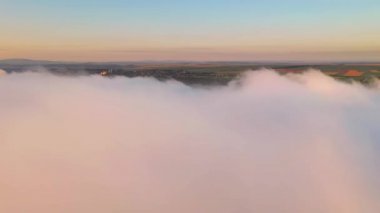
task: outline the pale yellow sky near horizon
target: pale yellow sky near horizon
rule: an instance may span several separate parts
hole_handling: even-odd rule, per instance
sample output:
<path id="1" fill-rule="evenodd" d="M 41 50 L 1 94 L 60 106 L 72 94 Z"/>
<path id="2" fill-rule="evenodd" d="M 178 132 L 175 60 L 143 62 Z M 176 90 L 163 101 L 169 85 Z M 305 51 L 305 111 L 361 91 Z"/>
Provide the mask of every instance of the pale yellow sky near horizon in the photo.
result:
<path id="1" fill-rule="evenodd" d="M 281 3 L 271 0 L 264 2 L 255 0 L 236 2 L 225 0 L 188 1 L 184 0 L 176 2 L 161 0 L 149 4 L 135 0 L 87 1 L 53 1 L 41 0 L 33 2 L 22 0 L 1 0 L 0 5 L 0 26 L 2 30 L 0 37 L 0 59 L 11 58 L 82 61 L 117 61 L 140 60 L 306 60 L 318 61 L 323 60 L 380 61 L 380 22 L 375 20 L 380 20 L 380 1 L 368 0 L 324 0 L 307 2 L 298 0 L 287 0 Z"/>

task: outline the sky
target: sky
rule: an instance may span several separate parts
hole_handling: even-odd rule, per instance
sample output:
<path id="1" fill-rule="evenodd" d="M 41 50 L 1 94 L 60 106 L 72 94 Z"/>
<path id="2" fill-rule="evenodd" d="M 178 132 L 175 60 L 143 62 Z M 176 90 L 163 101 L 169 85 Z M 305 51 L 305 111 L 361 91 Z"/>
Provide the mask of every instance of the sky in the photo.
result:
<path id="1" fill-rule="evenodd" d="M 123 61 L 146 60 L 214 60 L 253 61 L 258 60 L 345 61 L 380 61 L 380 1 L 376 0 L 230 0 L 106 0 L 0 0 L 0 58 L 20 58 L 81 61 Z"/>

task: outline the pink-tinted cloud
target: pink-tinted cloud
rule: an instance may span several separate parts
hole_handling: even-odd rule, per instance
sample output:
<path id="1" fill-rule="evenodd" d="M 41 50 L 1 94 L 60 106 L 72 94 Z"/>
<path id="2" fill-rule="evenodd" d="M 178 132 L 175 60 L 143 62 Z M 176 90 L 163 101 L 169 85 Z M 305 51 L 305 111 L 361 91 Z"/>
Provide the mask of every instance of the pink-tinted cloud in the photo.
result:
<path id="1" fill-rule="evenodd" d="M 380 211 L 380 206 L 377 201 L 380 194 L 379 173 L 376 166 L 379 162 L 379 134 L 377 126 L 380 121 L 380 95 L 378 87 L 370 89 L 358 84 L 347 84 L 336 81 L 316 71 L 296 75 L 280 76 L 270 71 L 246 72 L 244 77 L 224 87 L 208 88 L 193 88 L 174 81 L 162 82 L 147 78 L 120 78 L 108 79 L 95 76 L 70 78 L 35 73 L 11 74 L 0 78 L 0 187 L 0 212 L 18 213 L 31 212 L 47 213 L 74 212 L 146 212 L 165 213 L 169 212 L 210 213 L 235 212 L 292 213 L 297 212 L 320 213 L 370 213 Z"/>

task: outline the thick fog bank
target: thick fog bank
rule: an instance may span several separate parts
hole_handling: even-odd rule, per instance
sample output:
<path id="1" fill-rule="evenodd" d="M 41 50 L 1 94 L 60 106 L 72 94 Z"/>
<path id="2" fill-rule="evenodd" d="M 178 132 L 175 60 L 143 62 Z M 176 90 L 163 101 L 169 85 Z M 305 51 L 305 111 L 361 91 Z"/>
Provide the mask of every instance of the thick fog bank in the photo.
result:
<path id="1" fill-rule="evenodd" d="M 310 71 L 303 74 L 280 76 L 273 72 L 263 71 L 247 72 L 245 76 L 225 87 L 193 88 L 174 81 L 162 82 L 147 78 L 140 78 L 62 77 L 36 73 L 11 74 L 0 76 L 0 212 L 15 213 L 105 213 L 145 212 L 154 213 L 279 213 L 380 213 L 380 90 L 378 86 L 367 88 L 361 85 L 338 82 L 317 71 Z"/>

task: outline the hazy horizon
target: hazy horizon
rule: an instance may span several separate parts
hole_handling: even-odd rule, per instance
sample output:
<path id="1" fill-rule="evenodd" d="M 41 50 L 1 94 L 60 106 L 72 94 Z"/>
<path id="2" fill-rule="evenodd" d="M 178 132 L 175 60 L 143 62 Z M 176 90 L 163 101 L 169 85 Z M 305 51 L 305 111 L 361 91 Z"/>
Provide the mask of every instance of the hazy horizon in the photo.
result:
<path id="1" fill-rule="evenodd" d="M 0 0 L 0 213 L 374 213 L 380 213 L 380 208 L 380 0 L 32 0 Z"/>
<path id="2" fill-rule="evenodd" d="M 235 64 L 233 63 L 240 64 L 238 63 L 247 64 L 296 64 L 302 65 L 335 64 L 380 64 L 380 60 L 337 60 L 314 60 L 316 61 L 308 60 L 151 60 L 147 59 L 135 60 L 102 60 L 98 61 L 94 60 L 93 61 L 89 60 L 51 60 L 40 58 L 0 58 L 0 63 L 8 63 L 10 62 L 15 64 L 20 63 L 29 62 L 34 63 L 32 62 L 53 63 L 68 63 L 66 64 L 75 63 L 97 63 L 101 64 L 112 63 L 156 63 L 161 64 L 190 63 L 210 63 Z"/>

